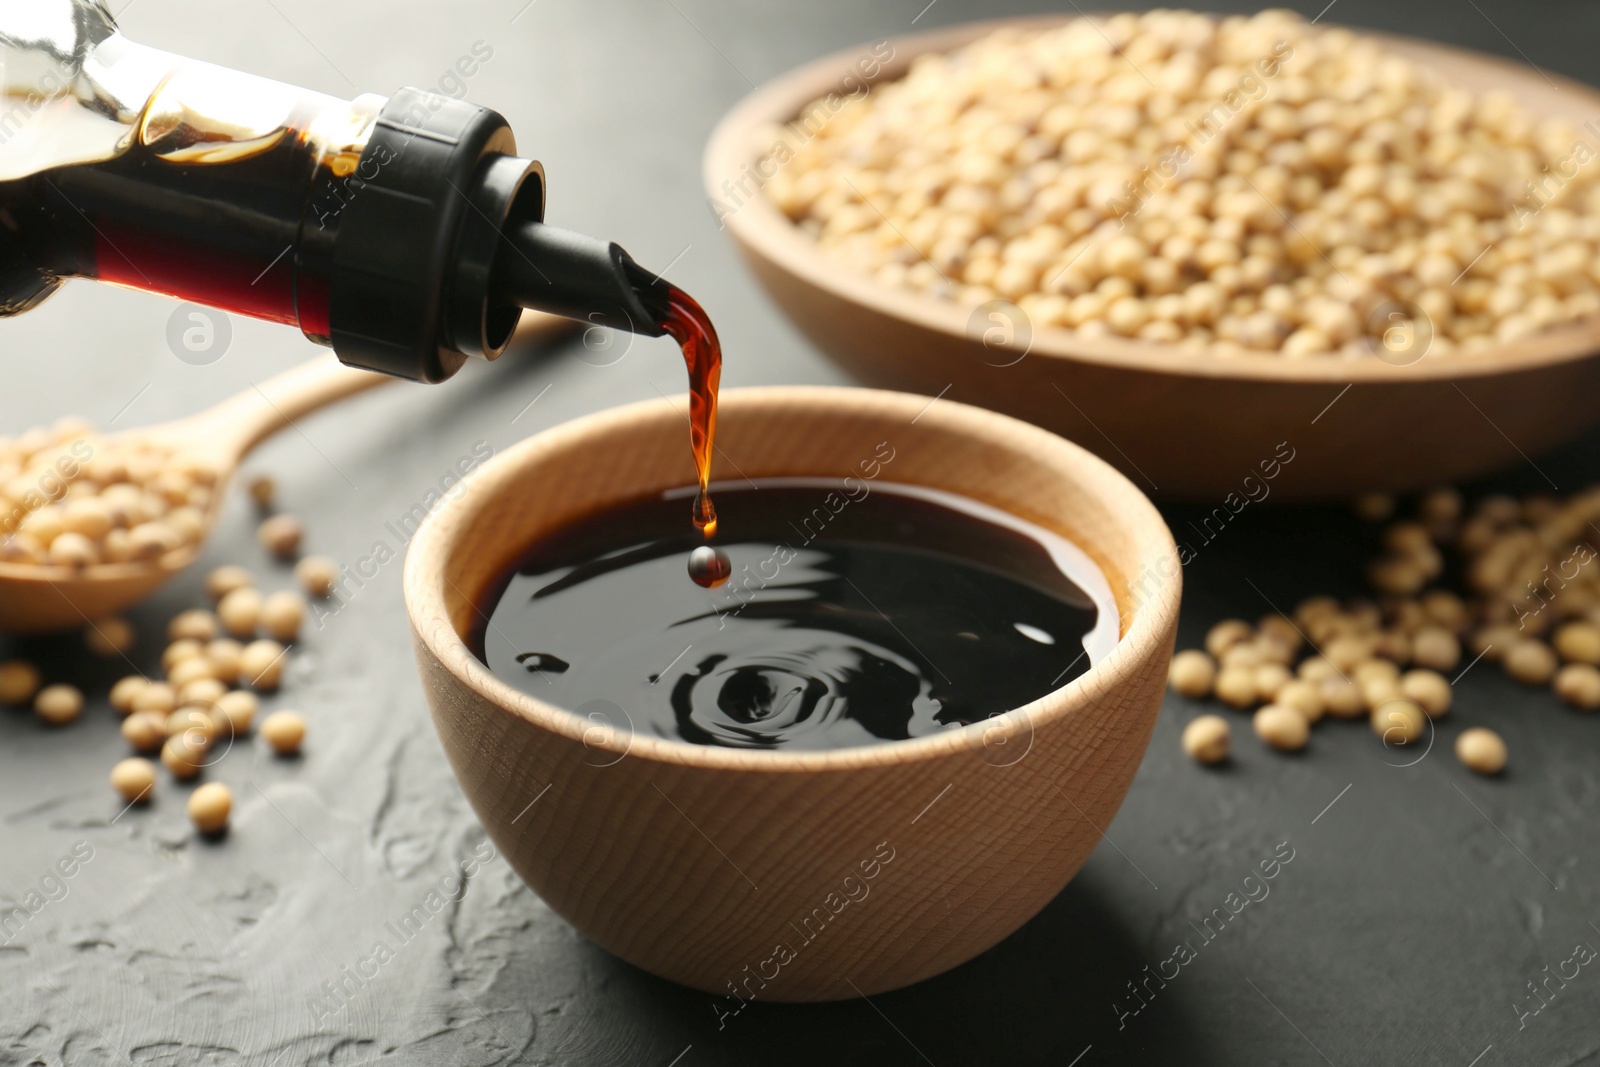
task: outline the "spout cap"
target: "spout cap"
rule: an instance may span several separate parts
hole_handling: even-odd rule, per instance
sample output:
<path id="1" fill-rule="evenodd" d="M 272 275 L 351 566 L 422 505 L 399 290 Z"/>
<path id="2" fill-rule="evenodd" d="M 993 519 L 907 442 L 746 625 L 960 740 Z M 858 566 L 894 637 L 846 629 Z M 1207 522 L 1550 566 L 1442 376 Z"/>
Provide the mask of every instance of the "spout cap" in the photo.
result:
<path id="1" fill-rule="evenodd" d="M 536 162 L 517 158 L 514 139 L 505 118 L 495 112 L 423 90 L 401 89 L 382 108 L 357 170 L 364 177 L 348 196 L 335 239 L 329 288 L 329 334 L 335 353 L 347 364 L 420 381 L 436 382 L 452 376 L 469 356 L 496 357 L 511 337 L 519 310 L 490 300 L 491 267 L 507 225 L 543 217 L 543 171 Z"/>

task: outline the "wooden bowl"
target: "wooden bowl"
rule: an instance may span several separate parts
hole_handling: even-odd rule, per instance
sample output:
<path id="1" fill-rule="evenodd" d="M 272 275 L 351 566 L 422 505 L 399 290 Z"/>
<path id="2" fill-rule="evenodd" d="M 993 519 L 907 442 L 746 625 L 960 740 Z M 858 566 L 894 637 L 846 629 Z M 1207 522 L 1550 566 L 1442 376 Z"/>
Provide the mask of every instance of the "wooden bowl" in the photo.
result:
<path id="1" fill-rule="evenodd" d="M 1042 908 L 1077 871 L 1115 815 L 1151 735 L 1174 639 L 1180 588 L 1174 543 L 1155 508 L 1127 479 L 1087 452 L 1036 427 L 982 410 L 909 395 L 853 389 L 765 388 L 725 393 L 719 420 L 719 454 L 728 475 L 837 477 L 889 441 L 893 480 L 966 494 L 1064 534 L 1098 561 L 1118 599 L 1121 639 L 1107 659 L 1038 701 L 983 723 L 924 738 L 825 752 L 753 752 L 663 740 L 597 724 L 533 698 L 494 677 L 464 643 L 483 595 L 535 538 L 602 507 L 686 484 L 690 473 L 684 413 L 659 400 L 602 412 L 543 433 L 494 458 L 428 519 L 409 550 L 403 585 L 425 688 L 442 743 L 466 795 L 501 854 L 552 908 L 599 945 L 654 974 L 723 996 L 789 1001 L 838 999 L 900 987 L 951 968 L 999 942 Z"/>
<path id="2" fill-rule="evenodd" d="M 1279 499 L 1334 499 L 1376 489 L 1403 490 L 1475 476 L 1571 440 L 1600 417 L 1600 320 L 1470 354 L 1454 353 L 1398 366 L 1377 359 L 1301 359 L 1183 352 L 1169 345 L 1118 339 L 1088 339 L 1054 327 L 1035 330 L 1025 355 L 984 347 L 984 331 L 1005 323 L 876 280 L 827 257 L 755 188 L 750 164 L 771 148 L 770 125 L 794 119 L 804 105 L 833 91 L 871 49 L 867 44 L 811 63 L 753 92 L 723 119 L 709 141 L 703 168 L 708 195 L 746 261 L 777 304 L 828 356 L 867 384 L 947 397 L 1019 416 L 1084 444 L 1159 496 L 1220 502 L 1284 442 L 1297 454 L 1272 489 Z M 1464 87 L 1508 89 L 1534 112 L 1587 121 L 1600 114 L 1600 92 L 1575 82 L 1546 77 L 1529 67 L 1430 43 L 1383 35 L 1369 35 Z M 1048 27 L 1068 20 L 1051 16 L 966 24 L 893 40 L 893 57 L 870 81 L 896 80 L 921 53 L 948 51 L 1006 25 Z"/>

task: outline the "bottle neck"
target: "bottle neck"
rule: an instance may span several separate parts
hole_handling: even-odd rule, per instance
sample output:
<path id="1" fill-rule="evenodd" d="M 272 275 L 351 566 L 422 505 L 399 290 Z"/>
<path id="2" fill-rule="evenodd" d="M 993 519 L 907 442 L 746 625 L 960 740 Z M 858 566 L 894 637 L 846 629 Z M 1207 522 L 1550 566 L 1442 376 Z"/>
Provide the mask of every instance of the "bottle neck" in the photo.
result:
<path id="1" fill-rule="evenodd" d="M 116 58 L 106 76 L 119 82 L 118 123 L 103 113 L 84 118 L 58 100 L 25 123 L 29 144 L 0 145 L 0 172 L 14 176 L 0 188 L 0 199 L 22 219 L 40 267 L 52 277 L 87 277 L 297 327 L 311 340 L 329 344 L 329 294 L 333 239 L 384 99 L 370 95 L 344 101 L 231 70 L 172 56 L 115 38 L 95 49 L 97 58 Z M 46 127 L 76 128 L 79 137 L 51 138 Z M 148 97 L 134 102 L 126 94 L 152 84 Z"/>
<path id="2" fill-rule="evenodd" d="M 223 71 L 188 68 L 164 85 L 130 149 L 109 161 L 67 168 L 49 177 L 40 194 L 63 234 L 72 236 L 77 262 L 60 264 L 70 273 L 295 326 L 314 342 L 329 344 L 329 290 L 337 222 L 383 99 L 363 96 L 352 103 L 303 93 L 269 82 L 260 87 L 284 91 L 269 112 L 249 113 L 248 83 L 264 81 Z"/>

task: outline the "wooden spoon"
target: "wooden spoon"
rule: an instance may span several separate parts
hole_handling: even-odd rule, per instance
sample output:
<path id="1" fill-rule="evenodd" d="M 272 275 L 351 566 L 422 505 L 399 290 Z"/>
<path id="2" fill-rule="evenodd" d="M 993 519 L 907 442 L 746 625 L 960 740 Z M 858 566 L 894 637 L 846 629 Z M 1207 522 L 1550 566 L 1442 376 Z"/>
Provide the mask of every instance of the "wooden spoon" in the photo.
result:
<path id="1" fill-rule="evenodd" d="M 144 442 L 192 458 L 198 456 L 216 473 L 200 539 L 150 561 L 101 564 L 82 569 L 56 565 L 0 562 L 0 633 L 39 634 L 78 628 L 122 610 L 149 595 L 198 557 L 219 513 L 229 481 L 244 459 L 260 442 L 318 409 L 394 379 L 385 375 L 346 368 L 330 353 L 310 360 L 190 417 L 104 437 L 105 441 L 121 444 Z M 524 341 L 546 340 L 566 332 L 573 325 L 568 319 L 528 314 L 517 336 Z"/>

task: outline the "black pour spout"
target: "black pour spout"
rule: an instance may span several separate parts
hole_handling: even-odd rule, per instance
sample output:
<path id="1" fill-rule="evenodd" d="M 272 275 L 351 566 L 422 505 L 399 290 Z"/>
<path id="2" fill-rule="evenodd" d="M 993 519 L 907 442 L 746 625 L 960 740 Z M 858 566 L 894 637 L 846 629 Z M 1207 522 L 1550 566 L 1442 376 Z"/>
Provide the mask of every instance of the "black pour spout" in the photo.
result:
<path id="1" fill-rule="evenodd" d="M 539 310 L 600 326 L 650 336 L 662 336 L 667 283 L 638 265 L 619 245 L 537 222 L 519 222 L 504 231 L 501 250 L 493 267 L 490 298 L 495 303 Z"/>

